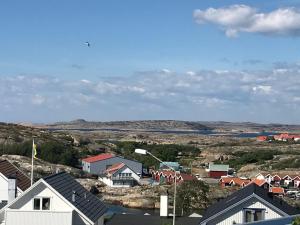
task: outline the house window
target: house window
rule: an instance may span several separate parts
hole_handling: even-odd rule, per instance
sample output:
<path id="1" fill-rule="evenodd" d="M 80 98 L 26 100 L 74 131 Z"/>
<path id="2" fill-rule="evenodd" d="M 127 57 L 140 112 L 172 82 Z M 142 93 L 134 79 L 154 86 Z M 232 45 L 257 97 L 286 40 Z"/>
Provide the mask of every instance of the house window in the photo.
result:
<path id="1" fill-rule="evenodd" d="M 34 201 L 34 210 L 40 210 L 40 198 L 35 198 Z"/>
<path id="2" fill-rule="evenodd" d="M 50 198 L 42 198 L 42 210 L 50 210 Z"/>
<path id="3" fill-rule="evenodd" d="M 244 209 L 244 222 L 248 223 L 249 222 L 259 221 L 264 219 L 264 217 L 265 209 Z"/>
<path id="4" fill-rule="evenodd" d="M 37 197 L 39 198 L 34 198 L 33 207 L 34 210 L 50 210 L 50 198 L 44 197 Z"/>

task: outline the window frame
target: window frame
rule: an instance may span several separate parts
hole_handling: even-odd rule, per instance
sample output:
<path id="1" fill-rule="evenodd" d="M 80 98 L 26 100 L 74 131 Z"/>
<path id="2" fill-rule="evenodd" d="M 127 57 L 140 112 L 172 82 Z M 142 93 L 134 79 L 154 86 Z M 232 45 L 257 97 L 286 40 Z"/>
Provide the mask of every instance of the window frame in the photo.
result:
<path id="1" fill-rule="evenodd" d="M 266 209 L 264 208 L 243 208 L 243 223 L 247 223 L 253 222 L 265 220 L 265 215 Z M 249 221 L 247 222 L 246 219 L 246 215 L 247 211 L 248 211 L 252 212 L 251 221 Z M 254 213 L 256 213 L 257 212 L 261 212 L 261 220 L 255 220 Z"/>
<path id="2" fill-rule="evenodd" d="M 32 203 L 33 205 L 32 207 L 33 211 L 50 211 L 52 208 L 52 197 L 42 196 L 35 196 L 33 199 Z M 49 199 L 49 209 L 43 209 L 43 200 L 45 199 Z M 39 209 L 35 209 L 35 200 L 38 199 L 39 201 Z"/>

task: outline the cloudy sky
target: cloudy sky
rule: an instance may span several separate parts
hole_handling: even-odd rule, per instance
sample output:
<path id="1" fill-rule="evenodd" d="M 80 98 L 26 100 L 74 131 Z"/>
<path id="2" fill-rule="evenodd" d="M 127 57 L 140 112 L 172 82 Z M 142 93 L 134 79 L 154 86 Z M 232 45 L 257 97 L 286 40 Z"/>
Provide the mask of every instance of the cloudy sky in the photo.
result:
<path id="1" fill-rule="evenodd" d="M 168 119 L 203 121 L 248 121 L 266 123 L 300 123 L 300 1 L 296 0 L 267 1 L 255 0 L 185 0 L 154 0 L 150 1 L 130 0 L 123 1 L 111 0 L 53 0 L 49 1 L 33 0 L 21 1 L 11 0 L 0 2 L 0 121 L 15 122 L 44 122 L 67 121 L 79 118 L 101 121 L 119 120 Z M 90 48 L 83 43 L 90 42 Z"/>

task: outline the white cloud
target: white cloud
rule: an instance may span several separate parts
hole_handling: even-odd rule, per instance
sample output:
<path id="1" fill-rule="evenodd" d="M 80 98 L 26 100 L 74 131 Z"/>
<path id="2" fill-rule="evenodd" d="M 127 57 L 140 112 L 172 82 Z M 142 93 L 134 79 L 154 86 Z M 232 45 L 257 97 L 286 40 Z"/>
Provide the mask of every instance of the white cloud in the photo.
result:
<path id="1" fill-rule="evenodd" d="M 264 107 L 265 118 L 272 119 L 280 119 L 281 115 L 292 112 L 296 114 L 300 113 L 299 97 L 300 93 L 300 66 L 293 64 L 282 64 L 279 71 L 275 68 L 264 71 L 233 71 L 205 70 L 189 73 L 181 73 L 173 71 L 171 76 L 163 76 L 160 71 L 155 70 L 117 78 L 100 78 L 96 80 L 65 80 L 44 76 L 26 76 L 22 78 L 15 76 L 0 77 L 0 104 L 4 106 L 0 113 L 1 118 L 7 118 L 9 109 L 17 119 L 30 118 L 35 121 L 36 116 L 40 115 L 41 120 L 49 114 L 56 120 L 61 120 L 65 118 L 80 118 L 84 116 L 88 119 L 102 120 L 104 118 L 108 120 L 127 119 L 175 118 L 182 119 L 199 120 L 203 119 L 234 120 L 238 119 L 237 113 L 241 120 L 255 120 L 255 115 L 261 120 Z M 294 121 L 300 121 L 296 116 Z M 294 117 L 288 117 L 291 121 Z"/>
<path id="2" fill-rule="evenodd" d="M 197 74 L 193 71 L 187 71 L 186 74 L 190 76 L 195 76 Z"/>
<path id="3" fill-rule="evenodd" d="M 268 95 L 272 93 L 272 88 L 271 86 L 263 85 L 258 85 L 260 86 L 256 86 L 251 89 L 256 93 L 261 93 L 266 94 Z"/>
<path id="4" fill-rule="evenodd" d="M 194 11 L 194 18 L 196 22 L 200 24 L 209 23 L 214 24 L 220 27 L 225 33 L 229 37 L 236 37 L 240 32 L 257 33 L 271 35 L 300 35 L 300 11 L 297 9 L 292 7 L 288 8 L 280 8 L 270 12 L 265 13 L 261 12 L 254 8 L 246 5 L 232 5 L 232 6 L 221 8 L 210 8 L 203 10 L 198 9 Z"/>
<path id="5" fill-rule="evenodd" d="M 40 95 L 36 94 L 37 95 L 32 96 L 31 100 L 34 105 L 41 105 L 45 102 L 46 98 Z"/>
<path id="6" fill-rule="evenodd" d="M 161 72 L 165 74 L 170 74 L 172 71 L 168 69 L 162 69 Z"/>
<path id="7" fill-rule="evenodd" d="M 92 82 L 86 79 L 82 79 L 81 82 L 86 84 L 90 84 Z"/>

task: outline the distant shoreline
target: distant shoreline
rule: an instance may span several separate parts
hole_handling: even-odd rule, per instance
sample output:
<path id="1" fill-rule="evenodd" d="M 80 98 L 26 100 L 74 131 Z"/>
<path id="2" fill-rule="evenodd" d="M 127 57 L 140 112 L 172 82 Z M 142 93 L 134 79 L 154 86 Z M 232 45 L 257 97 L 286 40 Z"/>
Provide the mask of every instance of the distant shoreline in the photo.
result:
<path id="1" fill-rule="evenodd" d="M 46 130 L 53 131 L 82 131 L 86 132 L 101 131 L 123 132 L 139 132 L 154 133 L 175 134 L 196 134 L 200 135 L 219 136 L 227 136 L 231 137 L 248 138 L 254 138 L 258 136 L 265 135 L 265 136 L 278 134 L 278 132 L 220 132 L 209 130 L 155 130 L 133 129 L 128 129 L 106 128 L 46 128 Z"/>

